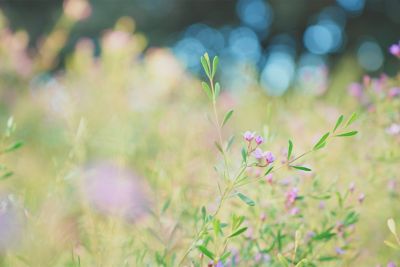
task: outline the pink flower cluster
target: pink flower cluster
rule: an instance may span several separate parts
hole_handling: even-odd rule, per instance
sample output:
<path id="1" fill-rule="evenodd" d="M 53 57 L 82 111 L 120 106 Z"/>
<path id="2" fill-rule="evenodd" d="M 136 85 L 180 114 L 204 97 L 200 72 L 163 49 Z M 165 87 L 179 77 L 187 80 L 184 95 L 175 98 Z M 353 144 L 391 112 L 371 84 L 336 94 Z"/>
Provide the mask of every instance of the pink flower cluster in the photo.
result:
<path id="1" fill-rule="evenodd" d="M 267 166 L 275 161 L 275 157 L 272 152 L 268 151 L 263 151 L 259 146 L 264 143 L 264 139 L 262 136 L 258 135 L 256 136 L 255 132 L 246 131 L 243 135 L 243 137 L 248 143 L 248 154 L 250 154 L 262 164 L 257 166 L 263 167 Z"/>
<path id="2" fill-rule="evenodd" d="M 369 106 L 373 103 L 373 98 L 382 99 L 386 98 L 390 100 L 396 98 L 400 97 L 400 87 L 394 86 L 389 85 L 388 78 L 384 73 L 377 78 L 372 78 L 366 74 L 363 78 L 363 82 L 357 83 L 358 82 L 351 83 L 348 87 L 348 93 L 355 98 L 364 105 Z"/>
<path id="3" fill-rule="evenodd" d="M 296 207 L 294 207 L 295 202 L 298 197 L 298 194 L 299 190 L 295 187 L 292 188 L 286 192 L 285 205 L 287 209 L 291 208 L 290 213 L 291 215 L 295 215 L 299 213 L 299 209 Z"/>
<path id="4" fill-rule="evenodd" d="M 400 40 L 398 43 L 392 44 L 389 48 L 389 52 L 393 55 L 400 59 Z"/>

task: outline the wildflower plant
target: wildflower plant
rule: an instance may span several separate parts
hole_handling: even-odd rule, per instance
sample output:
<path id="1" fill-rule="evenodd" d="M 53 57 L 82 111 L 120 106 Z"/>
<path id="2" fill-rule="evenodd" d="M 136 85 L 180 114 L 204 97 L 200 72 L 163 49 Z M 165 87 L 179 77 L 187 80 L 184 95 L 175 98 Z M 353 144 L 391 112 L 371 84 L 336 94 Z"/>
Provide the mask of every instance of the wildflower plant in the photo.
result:
<path id="1" fill-rule="evenodd" d="M 341 237 L 344 243 L 349 234 L 347 229 L 358 221 L 358 216 L 352 207 L 345 204 L 346 199 L 351 195 L 350 189 L 343 193 L 327 191 L 319 195 L 315 194 L 319 186 L 318 180 L 314 180 L 312 186 L 316 190 L 305 197 L 297 187 L 271 189 L 268 196 L 273 204 L 259 218 L 252 222 L 252 215 L 248 216 L 234 212 L 226 218 L 227 203 L 233 199 L 238 199 L 246 205 L 252 207 L 258 205 L 255 201 L 243 192 L 243 187 L 265 182 L 271 185 L 275 183 L 274 174 L 281 170 L 306 172 L 312 172 L 306 164 L 300 164 L 300 159 L 323 148 L 331 141 L 337 138 L 356 136 L 357 131 L 347 129 L 357 118 L 355 113 L 346 120 L 343 115 L 339 117 L 332 130 L 325 133 L 321 137 L 309 151 L 295 155 L 294 143 L 289 139 L 285 159 L 278 161 L 276 153 L 268 150 L 263 137 L 254 131 L 244 131 L 240 156 L 241 160 L 238 164 L 233 160 L 235 156 L 230 155 L 233 143 L 233 137 L 224 142 L 222 130 L 234 114 L 233 110 L 227 111 L 221 120 L 217 104 L 221 89 L 220 84 L 215 79 L 219 61 L 217 56 L 211 59 L 206 52 L 201 58 L 201 62 L 208 81 L 202 81 L 202 88 L 212 104 L 213 116 L 213 123 L 216 129 L 218 138 L 215 145 L 223 160 L 223 169 L 216 168 L 219 175 L 217 185 L 219 194 L 215 210 L 208 211 L 204 205 L 201 209 L 201 221 L 191 243 L 177 265 L 182 266 L 188 261 L 192 251 L 197 250 L 202 254 L 199 262 L 192 258 L 190 260 L 196 266 L 203 266 L 205 261 L 211 266 L 241 266 L 252 263 L 254 267 L 268 260 L 273 264 L 280 264 L 284 266 L 316 266 L 321 261 L 337 260 L 337 254 L 342 254 L 346 246 L 337 247 L 335 256 L 315 256 L 314 251 L 315 243 L 329 241 L 335 237 Z M 331 210 L 321 222 L 322 228 L 313 234 L 308 236 L 309 241 L 304 241 L 303 229 L 311 226 L 297 219 L 295 223 L 289 222 L 291 216 L 299 216 L 300 207 L 305 199 L 329 199 L 335 194 L 339 204 L 337 208 Z M 242 238 L 246 237 L 245 241 L 240 241 L 239 250 L 234 251 L 235 239 Z M 254 236 L 254 227 L 258 233 Z"/>
<path id="2" fill-rule="evenodd" d="M 14 151 L 22 147 L 23 146 L 23 142 L 21 141 L 17 141 L 13 140 L 12 136 L 16 129 L 16 124 L 14 121 L 13 117 L 10 117 L 7 121 L 3 136 L 2 135 L 1 142 L 1 146 L 0 155 L 6 154 Z M 0 180 L 4 180 L 10 177 L 14 174 L 13 171 L 9 170 L 5 165 L 1 164 L 0 167 Z"/>

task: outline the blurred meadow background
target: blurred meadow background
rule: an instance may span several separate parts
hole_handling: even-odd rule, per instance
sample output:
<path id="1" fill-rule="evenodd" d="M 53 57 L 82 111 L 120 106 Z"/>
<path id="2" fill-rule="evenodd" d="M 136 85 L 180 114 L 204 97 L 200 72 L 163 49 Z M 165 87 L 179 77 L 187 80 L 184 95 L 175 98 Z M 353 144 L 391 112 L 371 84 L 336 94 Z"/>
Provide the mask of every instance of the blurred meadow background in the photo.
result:
<path id="1" fill-rule="evenodd" d="M 400 219 L 400 0 L 120 0 L 0 0 L 0 266 L 69 266 L 219 266 L 400 266 L 400 242 L 395 225 Z"/>

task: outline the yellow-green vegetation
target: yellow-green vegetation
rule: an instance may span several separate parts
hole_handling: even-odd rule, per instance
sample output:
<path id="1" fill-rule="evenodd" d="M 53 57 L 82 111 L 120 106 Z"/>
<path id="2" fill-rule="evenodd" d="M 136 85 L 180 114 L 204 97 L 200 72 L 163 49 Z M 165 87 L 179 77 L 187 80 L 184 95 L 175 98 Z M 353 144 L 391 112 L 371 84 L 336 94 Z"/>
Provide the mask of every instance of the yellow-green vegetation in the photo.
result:
<path id="1" fill-rule="evenodd" d="M 223 63 L 206 55 L 201 59 L 208 76 L 204 83 L 187 73 L 168 49 L 152 48 L 145 51 L 146 41 L 143 36 L 134 32 L 134 22 L 124 17 L 101 38 L 101 55 L 94 58 L 94 48 L 89 40 L 81 40 L 61 71 L 49 72 L 56 64 L 57 56 L 74 21 L 64 15 L 55 28 L 44 40 L 33 57 L 28 51 L 25 32 L 11 32 L 3 18 L 0 28 L 0 122 L 3 135 L 1 144 L 0 201 L 0 266 L 208 266 L 340 266 L 372 266 L 400 261 L 394 221 L 386 222 L 390 218 L 399 221 L 399 202 L 400 130 L 399 97 L 388 91 L 400 85 L 400 78 L 372 79 L 366 76 L 362 84 L 357 84 L 355 98 L 348 94 L 347 85 L 361 75 L 354 72 L 351 56 L 342 62 L 340 70 L 331 74 L 329 90 L 322 96 L 310 96 L 294 90 L 282 97 L 269 97 L 256 84 L 239 92 L 226 90 L 223 79 L 218 81 L 218 69 L 224 68 Z"/>

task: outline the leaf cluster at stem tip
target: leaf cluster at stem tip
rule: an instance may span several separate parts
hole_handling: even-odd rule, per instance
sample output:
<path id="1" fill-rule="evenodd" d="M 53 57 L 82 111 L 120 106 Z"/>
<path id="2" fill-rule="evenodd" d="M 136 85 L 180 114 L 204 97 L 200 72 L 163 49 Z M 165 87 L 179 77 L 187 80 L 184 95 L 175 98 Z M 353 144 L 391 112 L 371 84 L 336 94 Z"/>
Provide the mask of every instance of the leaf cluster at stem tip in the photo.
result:
<path id="1" fill-rule="evenodd" d="M 218 68 L 219 60 L 220 59 L 216 56 L 213 58 L 212 63 L 209 56 L 206 52 L 201 58 L 201 63 L 204 70 L 208 79 L 209 83 L 205 82 L 202 82 L 202 87 L 209 99 L 215 103 L 215 102 L 219 95 L 221 90 L 220 85 L 218 82 L 214 83 L 214 79 L 216 72 Z"/>

